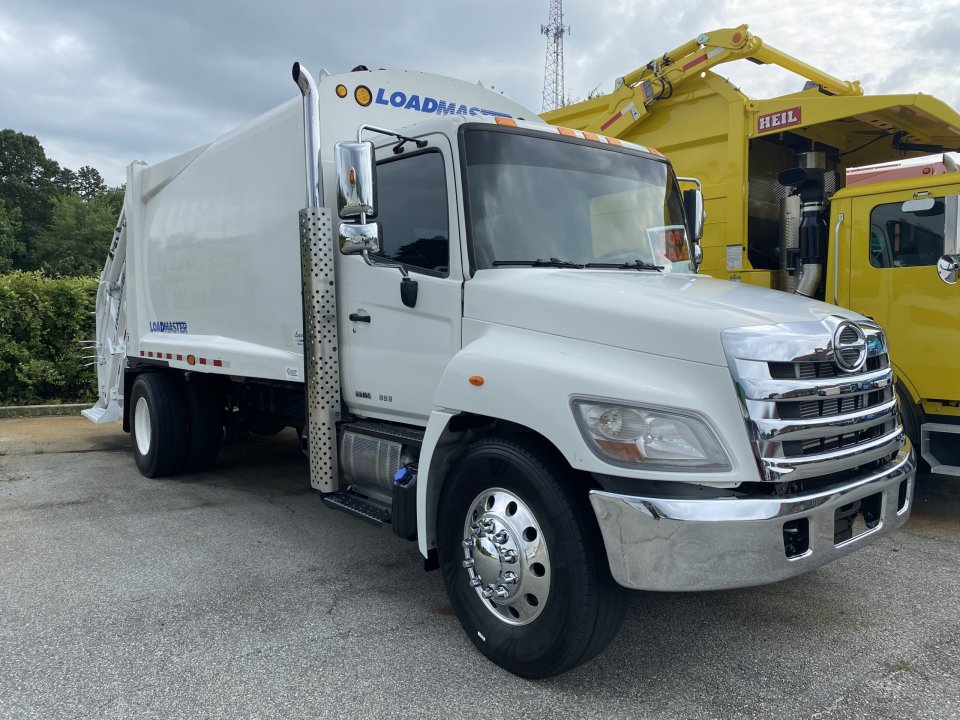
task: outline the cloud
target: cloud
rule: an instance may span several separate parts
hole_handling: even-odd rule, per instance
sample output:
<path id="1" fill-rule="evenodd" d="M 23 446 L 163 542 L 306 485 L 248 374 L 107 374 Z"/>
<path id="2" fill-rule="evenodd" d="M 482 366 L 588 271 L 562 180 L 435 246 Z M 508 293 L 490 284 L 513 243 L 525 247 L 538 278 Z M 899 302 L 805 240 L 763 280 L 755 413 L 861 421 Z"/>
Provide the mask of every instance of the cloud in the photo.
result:
<path id="1" fill-rule="evenodd" d="M 546 43 L 539 26 L 547 21 L 549 2 L 444 2 L 437 0 L 403 3 L 368 0 L 361 13 L 353 4 L 300 0 L 275 0 L 267 5 L 216 0 L 170 0 L 160 3 L 107 1 L 30 0 L 0 8 L 0 125 L 38 136 L 53 158 L 72 168 L 88 163 L 101 170 L 109 183 L 123 182 L 125 164 L 137 158 L 153 163 L 203 143 L 297 94 L 289 70 L 296 59 L 314 71 L 344 72 L 359 64 L 436 72 L 491 85 L 534 110 L 540 110 Z M 566 1 L 565 18 L 572 32 L 565 40 L 566 95 L 582 99 L 595 87 L 610 92 L 615 78 L 705 31 L 749 22 L 751 31 L 781 49 L 840 78 L 862 80 L 867 93 L 927 91 L 955 107 L 960 104 L 960 51 L 950 19 L 960 15 L 960 0 L 941 0 L 922 9 L 900 1 L 776 3 L 757 0 L 696 0 L 685 2 L 618 0 L 593 3 Z M 752 95 L 767 96 L 796 91 L 803 81 L 790 74 L 740 61 L 717 69 Z"/>

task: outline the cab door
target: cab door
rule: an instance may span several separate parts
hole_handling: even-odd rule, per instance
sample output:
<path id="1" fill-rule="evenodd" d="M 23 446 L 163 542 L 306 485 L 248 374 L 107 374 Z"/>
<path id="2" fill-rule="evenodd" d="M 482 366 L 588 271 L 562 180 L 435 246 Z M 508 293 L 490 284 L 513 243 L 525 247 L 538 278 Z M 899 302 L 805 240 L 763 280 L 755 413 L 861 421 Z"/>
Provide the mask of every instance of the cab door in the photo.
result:
<path id="1" fill-rule="evenodd" d="M 403 152 L 394 155 L 393 145 L 377 148 L 377 218 L 381 248 L 367 265 L 360 255 L 339 256 L 338 313 L 341 338 L 341 373 L 344 400 L 353 412 L 363 416 L 425 425 L 432 409 L 435 389 L 446 366 L 461 346 L 462 279 L 456 197 L 450 145 L 444 135 L 428 135 L 423 149 L 406 142 Z M 416 304 L 410 308 L 401 300 L 401 270 L 377 265 L 378 260 L 401 264 L 417 287 Z"/>
<path id="2" fill-rule="evenodd" d="M 886 331 L 890 346 L 891 358 L 898 372 L 919 393 L 920 399 L 960 399 L 960 374 L 956 370 L 960 349 L 960 284 L 949 285 L 940 278 L 936 264 L 943 255 L 958 253 L 957 221 L 958 195 L 940 194 L 910 191 L 852 198 L 853 222 L 850 263 L 851 270 L 850 308 L 876 319 Z"/>

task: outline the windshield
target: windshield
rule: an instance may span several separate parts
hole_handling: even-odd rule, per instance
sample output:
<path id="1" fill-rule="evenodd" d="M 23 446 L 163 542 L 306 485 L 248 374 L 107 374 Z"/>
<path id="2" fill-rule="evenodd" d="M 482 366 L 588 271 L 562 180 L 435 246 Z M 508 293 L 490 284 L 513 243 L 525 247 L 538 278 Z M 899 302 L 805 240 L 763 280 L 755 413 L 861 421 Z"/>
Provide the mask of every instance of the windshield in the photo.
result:
<path id="1" fill-rule="evenodd" d="M 469 128 L 463 132 L 469 224 L 472 238 L 471 255 L 475 270 L 507 265 L 523 265 L 560 267 L 589 266 L 659 269 L 665 272 L 692 272 L 681 200 L 670 164 L 617 148 L 595 144 L 579 144 L 561 139 L 486 128 Z"/>

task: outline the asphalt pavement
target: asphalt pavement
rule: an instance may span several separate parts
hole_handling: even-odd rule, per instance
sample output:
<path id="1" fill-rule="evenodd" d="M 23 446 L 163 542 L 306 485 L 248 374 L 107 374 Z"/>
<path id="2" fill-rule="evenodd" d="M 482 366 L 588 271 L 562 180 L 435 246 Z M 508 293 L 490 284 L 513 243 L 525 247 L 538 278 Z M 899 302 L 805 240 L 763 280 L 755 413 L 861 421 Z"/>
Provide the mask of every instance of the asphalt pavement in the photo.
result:
<path id="1" fill-rule="evenodd" d="M 155 481 L 139 475 L 120 426 L 99 427 L 77 417 L 0 420 L 0 718 L 818 718 L 960 718 L 960 480 L 920 477 L 912 519 L 901 531 L 812 574 L 763 588 L 696 594 L 634 593 L 621 633 L 601 657 L 561 677 L 537 682 L 517 678 L 486 661 L 465 637 L 447 600 L 439 573 L 424 573 L 416 545 L 323 505 L 308 484 L 308 468 L 292 432 L 225 448 L 216 472 Z"/>

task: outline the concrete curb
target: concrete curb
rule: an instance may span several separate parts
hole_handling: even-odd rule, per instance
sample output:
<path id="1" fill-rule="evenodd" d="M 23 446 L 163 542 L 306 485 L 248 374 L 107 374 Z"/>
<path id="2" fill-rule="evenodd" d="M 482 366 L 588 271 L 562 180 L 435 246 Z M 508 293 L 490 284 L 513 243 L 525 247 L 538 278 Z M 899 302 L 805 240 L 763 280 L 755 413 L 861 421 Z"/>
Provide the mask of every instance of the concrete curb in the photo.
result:
<path id="1" fill-rule="evenodd" d="M 20 406 L 12 406 L 0 407 L 0 419 L 7 419 L 29 417 L 54 416 L 64 416 L 79 415 L 82 410 L 92 406 L 92 403 L 83 403 L 79 404 L 40 405 Z"/>

